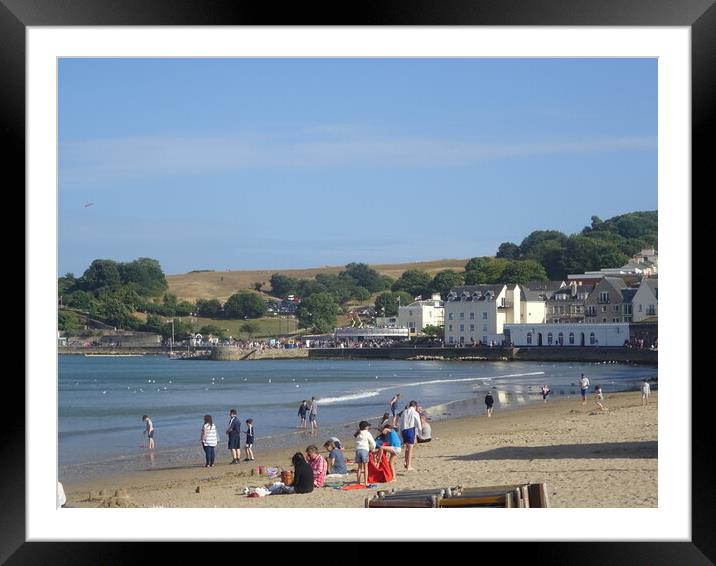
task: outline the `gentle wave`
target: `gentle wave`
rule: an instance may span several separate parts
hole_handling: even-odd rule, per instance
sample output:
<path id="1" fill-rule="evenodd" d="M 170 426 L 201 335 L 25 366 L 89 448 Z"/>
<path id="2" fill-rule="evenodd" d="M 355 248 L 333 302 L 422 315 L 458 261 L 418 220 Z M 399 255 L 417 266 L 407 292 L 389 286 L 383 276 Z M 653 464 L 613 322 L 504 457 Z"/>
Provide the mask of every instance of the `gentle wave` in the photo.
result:
<path id="1" fill-rule="evenodd" d="M 320 405 L 328 405 L 338 403 L 345 401 L 368 398 L 373 397 L 379 395 L 380 390 L 376 391 L 373 391 L 353 394 L 336 397 L 319 398 Z"/>

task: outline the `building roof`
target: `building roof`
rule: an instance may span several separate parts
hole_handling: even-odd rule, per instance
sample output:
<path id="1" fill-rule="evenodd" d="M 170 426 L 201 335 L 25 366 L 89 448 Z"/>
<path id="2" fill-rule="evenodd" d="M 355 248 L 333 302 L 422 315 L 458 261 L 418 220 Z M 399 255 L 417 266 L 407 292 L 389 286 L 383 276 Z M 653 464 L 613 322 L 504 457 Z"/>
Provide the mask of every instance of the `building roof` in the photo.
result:
<path id="1" fill-rule="evenodd" d="M 503 284 L 492 285 L 484 284 L 479 285 L 473 285 L 461 286 L 453 288 L 448 296 L 447 301 L 459 300 L 463 293 L 466 293 L 468 296 L 467 300 L 487 300 L 487 294 L 491 293 L 494 298 L 498 296 L 506 286 Z"/>
<path id="2" fill-rule="evenodd" d="M 532 291 L 551 291 L 553 292 L 557 290 L 565 287 L 565 282 L 561 280 L 559 281 L 529 281 L 521 285 L 524 288 L 526 288 Z"/>
<path id="3" fill-rule="evenodd" d="M 655 278 L 646 278 L 642 280 L 642 283 L 647 285 L 651 290 L 656 298 L 658 299 L 658 278 L 654 277 Z"/>
<path id="4" fill-rule="evenodd" d="M 522 289 L 521 289 L 526 301 L 544 301 L 546 298 L 544 292 L 540 292 L 535 290 L 529 289 L 522 286 Z"/>
<path id="5" fill-rule="evenodd" d="M 401 308 L 414 307 L 422 306 L 426 306 L 435 308 L 436 307 L 435 303 L 438 303 L 437 308 L 444 307 L 444 301 L 436 299 L 427 299 L 425 300 L 421 300 L 415 301 L 406 306 L 401 306 Z"/>

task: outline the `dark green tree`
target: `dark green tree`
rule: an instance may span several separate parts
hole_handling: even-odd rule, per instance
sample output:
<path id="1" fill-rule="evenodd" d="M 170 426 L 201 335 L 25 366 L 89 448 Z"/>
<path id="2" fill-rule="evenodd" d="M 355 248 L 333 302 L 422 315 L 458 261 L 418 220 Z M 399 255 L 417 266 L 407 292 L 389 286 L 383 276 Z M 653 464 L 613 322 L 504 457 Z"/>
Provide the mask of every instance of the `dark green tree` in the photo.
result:
<path id="1" fill-rule="evenodd" d="M 401 276 L 391 287 L 391 291 L 404 291 L 413 297 L 418 296 L 428 296 L 430 291 L 431 278 L 429 274 L 418 270 L 406 270 Z"/>
<path id="2" fill-rule="evenodd" d="M 409 304 L 414 300 L 412 296 L 402 291 L 397 292 L 385 292 L 378 295 L 375 301 L 375 308 L 378 316 L 396 316 L 398 313 L 398 309 L 399 305 L 405 306 Z M 398 302 L 398 298 L 400 298 L 400 303 Z"/>
<path id="3" fill-rule="evenodd" d="M 120 271 L 117 262 L 110 260 L 98 259 L 93 261 L 89 268 L 85 271 L 79 281 L 79 285 L 81 289 L 91 291 L 104 287 L 108 287 L 112 289 L 118 288 L 121 283 Z"/>
<path id="4" fill-rule="evenodd" d="M 158 261 L 150 258 L 139 258 L 131 262 L 118 264 L 122 284 L 134 284 L 137 292 L 143 295 L 158 296 L 162 294 L 168 287 L 165 276 Z"/>
<path id="5" fill-rule="evenodd" d="M 371 268 L 367 264 L 361 263 L 350 263 L 345 266 L 345 271 L 341 272 L 340 277 L 349 278 L 355 282 L 357 286 L 365 288 L 371 293 L 381 291 L 386 288 L 385 281 L 378 272 Z"/>
<path id="6" fill-rule="evenodd" d="M 298 323 L 300 327 L 307 328 L 312 328 L 314 332 L 325 333 L 333 331 L 336 325 L 337 315 L 340 309 L 330 294 L 326 293 L 317 293 L 306 298 L 302 301 L 297 310 Z"/>
<path id="7" fill-rule="evenodd" d="M 196 304 L 196 311 L 198 315 L 203 317 L 214 318 L 220 316 L 222 311 L 222 305 L 218 299 L 197 299 Z"/>
<path id="8" fill-rule="evenodd" d="M 272 291 L 272 295 L 284 298 L 289 294 L 295 293 L 299 283 L 297 279 L 276 273 L 271 276 L 270 280 Z"/>
<path id="9" fill-rule="evenodd" d="M 514 261 L 509 264 L 502 273 L 500 282 L 512 284 L 519 283 L 525 283 L 528 281 L 543 281 L 547 280 L 547 275 L 543 267 L 536 260 L 529 260 Z"/>
<path id="10" fill-rule="evenodd" d="M 472 285 L 487 284 L 487 277 L 484 271 L 478 270 L 472 270 L 465 273 L 465 285 Z"/>
<path id="11" fill-rule="evenodd" d="M 175 312 L 177 316 L 188 316 L 195 311 L 195 305 L 190 302 L 184 300 L 177 303 L 175 308 Z"/>
<path id="12" fill-rule="evenodd" d="M 519 258 L 520 250 L 519 246 L 517 244 L 510 242 L 502 242 L 499 247 L 495 257 L 508 259 L 515 260 Z"/>
<path id="13" fill-rule="evenodd" d="M 432 291 L 441 295 L 441 298 L 445 298 L 452 288 L 463 285 L 465 280 L 465 274 L 449 270 L 443 270 L 435 275 L 430 285 Z"/>
<path id="14" fill-rule="evenodd" d="M 482 270 L 486 267 L 489 262 L 491 258 L 487 257 L 472 257 L 466 264 L 464 268 L 466 272 L 473 271 L 478 271 Z"/>
<path id="15" fill-rule="evenodd" d="M 258 318 L 264 315 L 266 310 L 265 304 L 262 298 L 254 292 L 246 290 L 242 290 L 237 293 L 230 296 L 227 300 L 223 307 L 224 315 L 228 318 L 232 319 L 243 318 Z"/>
<path id="16" fill-rule="evenodd" d="M 58 312 L 58 330 L 71 334 L 77 331 L 80 326 L 80 321 L 79 317 L 76 313 L 61 308 Z"/>
<path id="17" fill-rule="evenodd" d="M 423 328 L 422 333 L 433 338 L 442 338 L 444 335 L 444 326 L 427 325 Z"/>
<path id="18" fill-rule="evenodd" d="M 132 316 L 131 311 L 123 303 L 116 299 L 109 299 L 103 303 L 100 309 L 100 315 L 105 319 L 108 324 L 124 329 L 132 329 L 139 326 L 138 320 Z"/>

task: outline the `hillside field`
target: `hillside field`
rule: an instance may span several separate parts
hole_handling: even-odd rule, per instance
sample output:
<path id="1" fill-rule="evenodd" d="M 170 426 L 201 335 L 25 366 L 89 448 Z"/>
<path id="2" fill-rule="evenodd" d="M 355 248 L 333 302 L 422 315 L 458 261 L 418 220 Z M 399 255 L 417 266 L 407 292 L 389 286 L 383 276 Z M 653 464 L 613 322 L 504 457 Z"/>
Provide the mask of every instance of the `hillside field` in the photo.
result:
<path id="1" fill-rule="evenodd" d="M 280 273 L 287 276 L 302 279 L 313 279 L 318 274 L 337 274 L 343 270 L 345 266 L 325 266 L 320 268 L 249 270 L 197 272 L 175 275 L 167 275 L 168 292 L 177 296 L 179 300 L 211 299 L 215 298 L 223 302 L 240 289 L 254 289 L 254 283 L 263 282 L 262 292 L 270 292 L 270 278 L 275 273 Z M 424 271 L 433 276 L 440 271 L 447 269 L 462 272 L 468 259 L 444 259 L 431 261 L 397 264 L 374 264 L 368 266 L 382 274 L 397 280 L 404 271 L 414 269 Z"/>

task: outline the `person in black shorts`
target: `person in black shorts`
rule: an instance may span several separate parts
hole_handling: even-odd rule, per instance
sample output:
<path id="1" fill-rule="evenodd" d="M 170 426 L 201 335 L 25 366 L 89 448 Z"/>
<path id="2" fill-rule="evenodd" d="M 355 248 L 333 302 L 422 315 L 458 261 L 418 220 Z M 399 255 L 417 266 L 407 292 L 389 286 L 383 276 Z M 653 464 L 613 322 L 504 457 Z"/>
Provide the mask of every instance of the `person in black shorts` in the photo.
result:
<path id="1" fill-rule="evenodd" d="M 488 391 L 485 397 L 485 403 L 487 411 L 487 417 L 491 417 L 493 409 L 494 401 L 494 399 L 491 392 L 489 391 Z"/>
<path id="2" fill-rule="evenodd" d="M 253 423 L 253 419 L 249 417 L 245 422 L 247 426 L 246 432 L 245 447 L 246 459 L 245 457 L 244 461 L 251 461 L 255 460 L 253 452 L 253 446 L 255 438 L 254 433 Z"/>
<path id="3" fill-rule="evenodd" d="M 228 437 L 228 448 L 232 455 L 232 460 L 231 464 L 240 464 L 240 422 L 237 416 L 237 412 L 235 409 L 231 409 L 229 415 L 230 419 L 227 428 L 226 433 Z"/>

